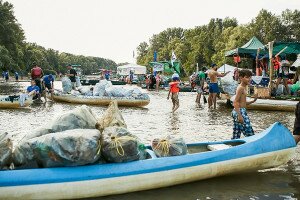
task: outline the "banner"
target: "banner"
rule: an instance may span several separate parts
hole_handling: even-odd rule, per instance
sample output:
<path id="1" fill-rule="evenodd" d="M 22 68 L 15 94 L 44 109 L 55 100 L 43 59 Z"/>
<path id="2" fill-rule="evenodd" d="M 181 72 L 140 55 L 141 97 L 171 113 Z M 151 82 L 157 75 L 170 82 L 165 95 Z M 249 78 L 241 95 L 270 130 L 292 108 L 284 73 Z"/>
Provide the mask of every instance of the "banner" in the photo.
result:
<path id="1" fill-rule="evenodd" d="M 164 71 L 164 64 L 162 63 L 154 63 L 153 65 L 152 63 L 153 71 Z"/>
<path id="2" fill-rule="evenodd" d="M 172 52 L 171 63 L 173 67 L 173 64 L 176 60 L 177 58 L 173 50 Z"/>

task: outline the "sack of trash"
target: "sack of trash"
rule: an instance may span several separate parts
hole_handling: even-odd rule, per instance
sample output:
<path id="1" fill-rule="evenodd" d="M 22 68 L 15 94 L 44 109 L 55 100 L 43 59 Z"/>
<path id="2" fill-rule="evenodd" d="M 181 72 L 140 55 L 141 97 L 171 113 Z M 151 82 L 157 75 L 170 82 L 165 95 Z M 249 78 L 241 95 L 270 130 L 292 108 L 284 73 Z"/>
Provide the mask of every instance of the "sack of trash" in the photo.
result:
<path id="1" fill-rule="evenodd" d="M 94 129 L 97 121 L 96 116 L 88 106 L 84 105 L 81 106 L 76 108 L 57 117 L 50 122 L 50 124 L 35 130 L 31 133 L 26 135 L 24 139 L 26 140 L 43 135 L 50 133 L 60 132 L 65 130 L 76 129 Z"/>
<path id="2" fill-rule="evenodd" d="M 61 80 L 62 83 L 63 93 L 67 93 L 71 92 L 72 88 L 72 84 L 70 79 L 67 77 L 63 77 Z"/>
<path id="3" fill-rule="evenodd" d="M 238 86 L 238 82 L 233 79 L 233 74 L 234 76 L 233 72 L 231 72 L 225 76 L 223 78 L 222 77 L 220 81 L 221 83 L 221 87 L 224 93 L 231 95 L 235 95 L 236 90 Z"/>
<path id="4" fill-rule="evenodd" d="M 29 142 L 27 141 L 22 141 L 14 147 L 14 150 L 12 154 L 12 158 L 14 166 L 17 169 L 35 168 L 39 168 L 38 167 L 36 160 L 35 161 L 33 150 L 32 150 Z"/>
<path id="5" fill-rule="evenodd" d="M 93 96 L 93 87 L 89 86 L 81 86 L 77 88 L 81 95 L 88 96 Z"/>
<path id="6" fill-rule="evenodd" d="M 127 90 L 125 88 L 121 87 L 109 87 L 105 89 L 105 94 L 103 95 L 110 97 L 125 97 L 127 92 Z"/>
<path id="7" fill-rule="evenodd" d="M 133 97 L 137 97 L 143 93 L 137 88 L 134 88 L 132 94 Z"/>
<path id="8" fill-rule="evenodd" d="M 6 133 L 0 133 L 0 170 L 4 168 L 5 167 L 9 167 L 12 161 L 12 142 L 10 138 L 8 137 L 8 133 L 4 132 Z"/>
<path id="9" fill-rule="evenodd" d="M 102 134 L 102 141 L 101 139 L 102 145 L 101 154 L 106 161 L 116 163 L 126 162 L 145 159 L 147 154 L 145 150 L 146 149 L 145 147 L 136 136 L 130 133 L 126 128 L 113 126 L 114 127 L 109 127 L 105 128 Z"/>
<path id="10" fill-rule="evenodd" d="M 171 136 L 166 136 L 168 137 L 160 138 L 156 138 L 152 140 L 151 145 L 152 149 L 158 158 L 159 157 L 163 157 L 176 156 L 185 155 L 188 153 L 187 146 L 183 139 L 181 138 L 175 138 Z"/>
<path id="11" fill-rule="evenodd" d="M 77 75 L 75 79 L 76 79 L 76 87 L 80 87 L 81 85 L 80 79 Z"/>
<path id="12" fill-rule="evenodd" d="M 95 129 L 75 129 L 71 130 L 67 130 L 62 132 L 49 134 L 29 140 L 30 145 L 34 153 L 35 158 L 37 162 L 40 167 L 50 167 L 73 166 L 77 166 L 82 165 L 91 164 L 99 160 L 101 154 L 100 153 L 101 146 L 100 145 L 100 132 Z"/>
<path id="13" fill-rule="evenodd" d="M 53 133 L 34 138 L 22 143 L 16 147 L 14 153 L 14 157 L 13 161 L 15 166 L 25 168 L 48 167 L 73 166 L 76 166 L 94 163 L 100 159 L 100 134 L 98 130 L 94 129 L 75 129 L 71 130 L 68 130 L 56 133 Z"/>
<path id="14" fill-rule="evenodd" d="M 104 96 L 105 92 L 105 89 L 111 87 L 112 87 L 112 85 L 111 81 L 104 80 L 100 80 L 100 82 L 98 83 L 96 83 L 95 87 L 93 89 L 93 96 L 100 96 L 100 97 Z"/>
<path id="15" fill-rule="evenodd" d="M 127 126 L 125 122 L 121 113 L 118 108 L 117 101 L 112 101 L 109 106 L 108 108 L 103 115 L 97 122 L 95 127 L 102 133 L 102 132 L 106 127 L 115 126 L 127 128 Z"/>

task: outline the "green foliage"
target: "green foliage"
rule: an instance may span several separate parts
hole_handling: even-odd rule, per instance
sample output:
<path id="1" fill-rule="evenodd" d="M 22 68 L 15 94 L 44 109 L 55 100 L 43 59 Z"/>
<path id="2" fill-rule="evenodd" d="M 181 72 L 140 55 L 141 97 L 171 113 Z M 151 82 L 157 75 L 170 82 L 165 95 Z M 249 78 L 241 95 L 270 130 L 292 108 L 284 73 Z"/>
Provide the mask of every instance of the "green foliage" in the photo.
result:
<path id="1" fill-rule="evenodd" d="M 196 70 L 197 63 L 199 67 L 208 66 L 212 63 L 217 63 L 219 66 L 225 63 L 234 65 L 233 58 L 225 58 L 225 52 L 241 46 L 248 42 L 254 35 L 265 44 L 270 41 L 276 40 L 279 41 L 300 41 L 300 11 L 298 10 L 293 11 L 289 10 L 285 10 L 280 16 L 275 15 L 263 9 L 258 14 L 249 24 L 239 25 L 237 20 L 235 18 L 215 19 L 211 19 L 208 24 L 185 30 L 180 28 L 169 28 L 166 30 L 154 35 L 149 39 L 149 43 L 143 42 L 137 47 L 138 53 L 137 62 L 142 65 L 149 66 L 149 62 L 153 61 L 153 52 L 157 51 L 158 57 L 158 61 L 170 60 L 172 50 L 174 50 L 178 60 L 180 61 L 186 73 L 189 74 Z M 242 61 L 238 67 L 252 68 L 254 60 L 242 58 Z"/>
<path id="2" fill-rule="evenodd" d="M 51 74 L 57 76 L 57 72 L 54 70 L 45 69 L 44 71 L 43 69 L 44 75 L 48 75 Z"/>
<path id="3" fill-rule="evenodd" d="M 246 43 L 254 35 L 265 44 L 270 41 L 276 40 L 286 42 L 300 41 L 300 10 L 285 10 L 278 16 L 266 10 L 262 9 L 255 18 L 253 18 L 249 24 L 239 25 L 236 19 L 227 17 L 224 19 L 214 18 L 210 20 L 208 24 L 189 29 L 178 28 L 169 28 L 157 34 L 155 34 L 149 39 L 149 43 L 145 42 L 141 42 L 137 48 L 137 63 L 142 65 L 149 66 L 149 62 L 153 62 L 153 57 L 154 51 L 156 51 L 158 61 L 170 61 L 171 57 L 171 52 L 174 51 L 184 70 L 188 75 L 196 70 L 196 66 L 208 66 L 212 63 L 216 63 L 219 65 L 226 63 L 233 64 L 233 59 L 224 57 L 225 51 L 239 47 Z M 76 64 L 81 65 L 84 74 L 90 74 L 98 71 L 102 68 L 116 70 L 117 64 L 113 61 L 108 59 L 97 57 L 90 57 L 61 52 L 51 49 L 47 49 L 34 43 L 26 43 L 24 32 L 14 16 L 12 4 L 4 1 L 0 0 L 0 70 L 18 71 L 23 74 L 27 74 L 32 67 L 33 61 L 41 66 L 44 71 L 48 71 L 52 73 L 65 73 L 67 64 Z M 242 62 L 240 66 L 250 68 L 253 64 L 252 60 L 247 60 L 242 58 Z"/>

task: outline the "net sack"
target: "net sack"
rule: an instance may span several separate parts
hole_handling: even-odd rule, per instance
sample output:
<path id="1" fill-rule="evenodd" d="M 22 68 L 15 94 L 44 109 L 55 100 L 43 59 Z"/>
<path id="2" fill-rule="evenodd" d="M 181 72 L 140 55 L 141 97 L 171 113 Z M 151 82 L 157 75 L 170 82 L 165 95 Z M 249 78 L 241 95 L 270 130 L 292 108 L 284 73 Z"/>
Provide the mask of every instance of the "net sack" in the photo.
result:
<path id="1" fill-rule="evenodd" d="M 4 132 L 6 133 L 0 133 L 0 170 L 4 168 L 5 167 L 9 167 L 12 161 L 12 149 L 13 145 L 11 140 L 8 136 L 8 133 Z"/>
<path id="2" fill-rule="evenodd" d="M 98 129 L 102 134 L 102 131 L 106 128 L 111 126 L 115 126 L 127 128 L 127 126 L 125 122 L 121 113 L 118 108 L 117 101 L 112 101 L 109 106 L 108 108 L 103 115 L 97 122 L 96 125 L 96 129 Z"/>
<path id="3" fill-rule="evenodd" d="M 113 126 L 115 127 L 109 127 L 105 128 L 102 134 L 103 139 L 101 140 L 102 142 L 102 150 L 101 154 L 102 154 L 104 159 L 108 162 L 117 163 L 126 162 L 145 159 L 147 154 L 145 150 L 146 149 L 144 145 L 140 142 L 139 138 L 131 134 L 126 128 Z"/>
<path id="4" fill-rule="evenodd" d="M 181 138 L 175 138 L 171 136 L 166 136 L 168 137 L 160 138 L 156 138 L 152 140 L 151 145 L 151 146 L 157 157 L 163 157 L 176 156 L 185 155 L 188 153 L 187 146 L 183 139 Z"/>

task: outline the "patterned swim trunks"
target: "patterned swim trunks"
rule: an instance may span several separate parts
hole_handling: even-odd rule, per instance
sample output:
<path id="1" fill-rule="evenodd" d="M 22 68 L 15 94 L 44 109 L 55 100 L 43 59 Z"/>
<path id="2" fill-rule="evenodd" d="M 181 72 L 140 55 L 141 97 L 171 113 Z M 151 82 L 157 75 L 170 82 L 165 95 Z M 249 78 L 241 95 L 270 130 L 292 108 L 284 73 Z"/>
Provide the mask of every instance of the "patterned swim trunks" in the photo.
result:
<path id="1" fill-rule="evenodd" d="M 232 139 L 239 139 L 241 135 L 241 133 L 243 133 L 245 137 L 246 137 L 254 135 L 254 132 L 250 122 L 250 120 L 247 114 L 246 109 L 247 108 L 240 108 L 240 112 L 244 120 L 244 123 L 239 123 L 238 120 L 238 113 L 233 108 L 232 115 L 234 124 L 233 127 L 233 135 Z"/>

